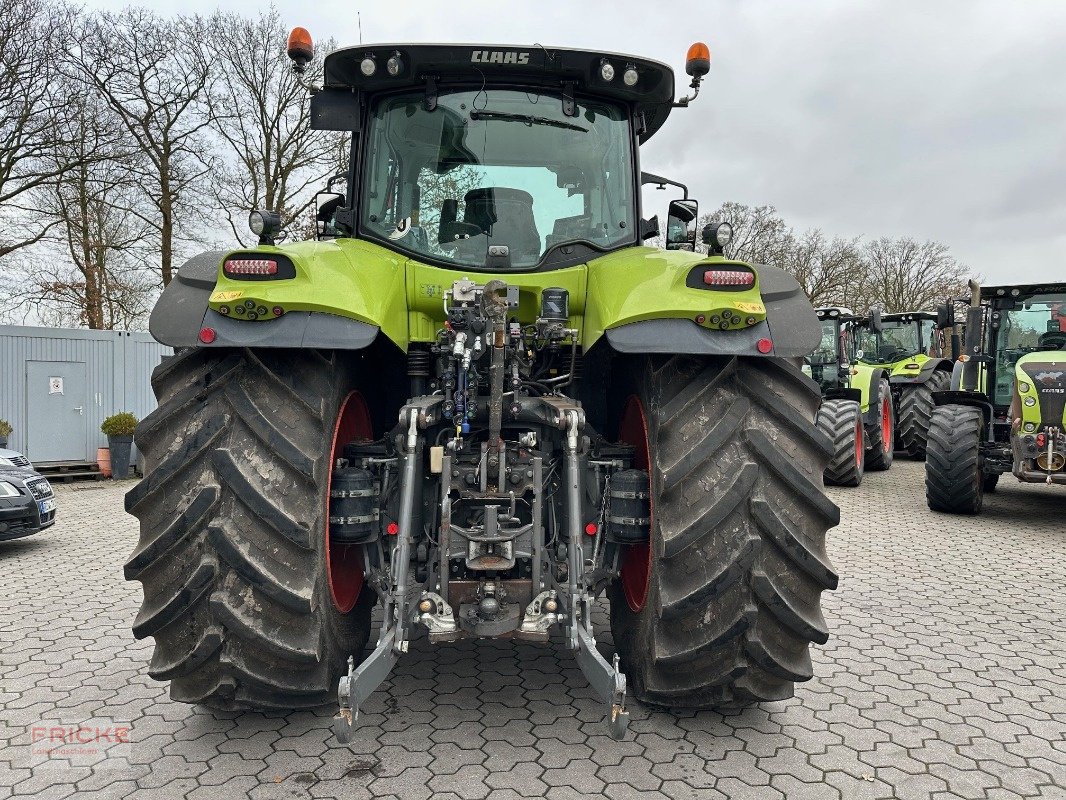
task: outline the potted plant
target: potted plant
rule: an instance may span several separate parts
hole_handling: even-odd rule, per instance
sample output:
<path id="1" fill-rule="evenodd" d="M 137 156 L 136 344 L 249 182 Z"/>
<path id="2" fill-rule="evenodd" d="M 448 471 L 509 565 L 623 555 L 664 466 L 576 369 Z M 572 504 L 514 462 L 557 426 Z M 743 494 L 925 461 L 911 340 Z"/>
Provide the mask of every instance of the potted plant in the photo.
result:
<path id="1" fill-rule="evenodd" d="M 0 419 L 0 448 L 6 448 L 8 444 L 8 438 L 13 430 L 12 426 L 5 419 Z"/>
<path id="2" fill-rule="evenodd" d="M 129 472 L 133 436 L 138 420 L 131 412 L 120 412 L 106 418 L 101 425 L 101 430 L 108 438 L 110 451 L 111 469 L 114 479 L 123 479 L 127 477 Z"/>

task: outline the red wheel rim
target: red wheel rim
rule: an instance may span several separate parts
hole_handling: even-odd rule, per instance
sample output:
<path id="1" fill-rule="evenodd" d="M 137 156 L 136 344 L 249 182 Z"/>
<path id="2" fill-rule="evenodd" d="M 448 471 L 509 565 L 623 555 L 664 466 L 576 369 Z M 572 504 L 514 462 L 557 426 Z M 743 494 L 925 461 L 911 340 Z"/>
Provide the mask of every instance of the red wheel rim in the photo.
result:
<path id="1" fill-rule="evenodd" d="M 893 445 L 892 420 L 892 414 L 891 407 L 888 397 L 882 399 L 881 419 L 882 431 L 882 444 L 884 452 L 888 453 Z"/>
<path id="2" fill-rule="evenodd" d="M 861 417 L 856 421 L 855 436 L 855 463 L 860 470 L 863 466 L 864 454 L 864 431 Z"/>
<path id="3" fill-rule="evenodd" d="M 357 544 L 341 544 L 331 545 L 328 529 L 330 503 L 329 492 L 333 469 L 337 459 L 343 456 L 344 445 L 354 440 L 372 440 L 372 429 L 368 409 L 360 392 L 350 392 L 342 403 L 335 424 L 331 447 L 326 492 L 326 510 L 325 543 L 326 569 L 331 599 L 336 609 L 342 613 L 347 613 L 354 607 L 362 590 L 364 579 L 362 559 L 362 546 Z"/>
<path id="4" fill-rule="evenodd" d="M 631 610 L 637 613 L 643 608 L 647 600 L 650 581 L 652 552 L 650 542 L 626 546 L 622 559 L 620 577 L 624 596 Z M 619 440 L 635 448 L 632 467 L 650 472 L 650 451 L 646 415 L 638 397 L 630 396 L 626 403 L 619 431 Z M 654 529 L 654 498 L 649 501 L 651 516 L 651 528 Z"/>

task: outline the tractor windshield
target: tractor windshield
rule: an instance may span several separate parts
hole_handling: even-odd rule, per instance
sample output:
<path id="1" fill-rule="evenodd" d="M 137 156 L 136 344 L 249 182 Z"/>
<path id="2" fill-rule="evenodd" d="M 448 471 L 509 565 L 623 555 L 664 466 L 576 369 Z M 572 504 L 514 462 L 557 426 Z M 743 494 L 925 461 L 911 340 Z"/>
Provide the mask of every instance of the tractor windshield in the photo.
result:
<path id="1" fill-rule="evenodd" d="M 868 326 L 861 329 L 859 336 L 859 347 L 863 354 L 859 360 L 867 363 L 885 364 L 911 357 L 923 351 L 919 323 L 914 321 L 885 321 L 881 332 L 875 332 Z"/>
<path id="2" fill-rule="evenodd" d="M 998 405 L 1008 405 L 1012 398 L 1014 377 L 1014 367 L 1019 358 L 1029 353 L 1041 351 L 1066 350 L 1066 293 L 1037 295 L 1015 302 L 1013 308 L 999 307 L 1000 323 L 995 333 L 996 382 L 994 403 Z"/>
<path id="3" fill-rule="evenodd" d="M 560 94 L 486 88 L 440 94 L 435 110 L 427 111 L 424 92 L 383 98 L 373 109 L 363 170 L 360 210 L 361 232 L 413 256 L 482 269 L 501 262 L 501 247 L 507 247 L 502 263 L 514 268 L 532 268 L 555 246 L 581 242 L 604 250 L 635 241 L 635 201 L 630 126 L 624 109 L 604 102 L 577 100 L 577 116 L 565 116 Z"/>

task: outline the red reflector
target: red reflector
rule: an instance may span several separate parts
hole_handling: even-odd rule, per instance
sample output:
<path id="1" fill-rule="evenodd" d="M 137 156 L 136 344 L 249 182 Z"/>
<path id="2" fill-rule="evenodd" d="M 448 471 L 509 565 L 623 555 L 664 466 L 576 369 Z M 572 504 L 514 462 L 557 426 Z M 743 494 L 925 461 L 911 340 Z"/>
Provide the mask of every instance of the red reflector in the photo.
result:
<path id="1" fill-rule="evenodd" d="M 216 338 L 216 330 L 210 327 L 203 327 L 199 332 L 198 339 L 205 344 L 210 344 L 214 342 Z"/>
<path id="2" fill-rule="evenodd" d="M 224 272 L 228 274 L 251 275 L 273 275 L 278 273 L 278 264 L 276 260 L 268 259 L 231 259 L 224 262 Z"/>
<path id="3" fill-rule="evenodd" d="M 1041 433 L 1036 436 L 1036 443 L 1039 448 L 1044 448 L 1046 440 L 1045 434 Z"/>
<path id="4" fill-rule="evenodd" d="M 585 533 L 590 536 L 595 536 L 598 532 L 598 528 L 597 524 L 593 522 L 589 522 L 585 527 Z"/>
<path id="5" fill-rule="evenodd" d="M 768 338 L 760 338 L 757 342 L 757 350 L 763 354 L 767 354 L 771 352 L 773 348 L 772 340 Z"/>
<path id="6" fill-rule="evenodd" d="M 397 535 L 399 531 L 399 527 L 397 523 L 391 521 L 387 526 L 386 531 L 388 535 Z"/>
<path id="7" fill-rule="evenodd" d="M 707 270 L 704 274 L 704 282 L 707 285 L 718 286 L 750 286 L 754 284 L 754 273 L 744 270 Z"/>
<path id="8" fill-rule="evenodd" d="M 281 316 L 284 312 L 283 308 L 279 306 L 275 306 L 272 310 L 273 316 L 277 317 Z"/>

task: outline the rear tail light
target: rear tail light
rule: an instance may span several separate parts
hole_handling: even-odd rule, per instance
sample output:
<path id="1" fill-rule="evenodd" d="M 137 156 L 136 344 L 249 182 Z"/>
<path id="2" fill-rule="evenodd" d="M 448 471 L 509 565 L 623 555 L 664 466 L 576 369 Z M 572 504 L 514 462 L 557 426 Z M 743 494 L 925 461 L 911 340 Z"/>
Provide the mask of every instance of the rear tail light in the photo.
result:
<path id="1" fill-rule="evenodd" d="M 746 287 L 754 285 L 755 273 L 745 270 L 733 270 L 713 269 L 704 271 L 703 280 L 704 284 L 711 286 Z"/>
<path id="2" fill-rule="evenodd" d="M 229 259 L 224 262 L 223 272 L 228 275 L 277 275 L 279 270 L 277 261 L 273 259 Z"/>
<path id="3" fill-rule="evenodd" d="M 1036 443 L 1038 448 L 1042 448 L 1045 446 L 1046 440 L 1045 434 L 1041 433 L 1036 435 Z"/>

